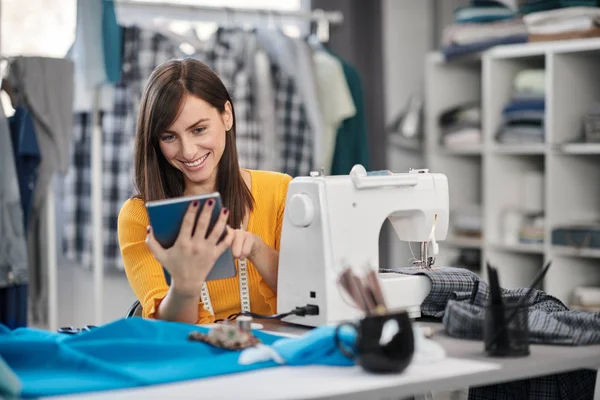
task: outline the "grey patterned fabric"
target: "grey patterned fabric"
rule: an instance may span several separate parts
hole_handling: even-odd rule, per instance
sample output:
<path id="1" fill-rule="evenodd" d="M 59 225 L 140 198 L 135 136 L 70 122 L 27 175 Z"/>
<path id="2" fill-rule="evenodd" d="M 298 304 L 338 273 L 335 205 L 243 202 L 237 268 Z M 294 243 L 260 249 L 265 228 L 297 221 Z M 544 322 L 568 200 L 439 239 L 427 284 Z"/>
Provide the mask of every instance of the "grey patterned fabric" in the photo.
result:
<path id="1" fill-rule="evenodd" d="M 489 287 L 476 274 L 466 269 L 449 267 L 439 267 L 429 270 L 412 268 L 381 269 L 380 272 L 392 272 L 411 275 L 427 275 L 431 281 L 433 287 L 421 306 L 422 315 L 442 319 L 446 332 L 451 336 L 460 338 L 481 340 L 483 335 L 483 310 L 489 296 Z M 562 302 L 542 291 L 534 290 L 525 303 L 529 307 L 528 320 L 531 343 L 570 345 L 587 345 L 600 343 L 600 313 L 593 313 L 570 311 Z M 469 389 L 469 400 L 548 399 L 593 399 L 597 372 L 588 370 L 581 370 L 512 382 Z M 526 294 L 527 288 L 519 289 L 503 289 L 503 299 L 515 301 Z"/>
<path id="2" fill-rule="evenodd" d="M 488 299 L 489 293 L 488 285 L 474 273 L 466 269 L 447 267 L 438 267 L 430 271 L 417 268 L 406 268 L 381 271 L 386 272 L 395 272 L 414 275 L 419 274 L 428 276 L 432 283 L 432 290 L 421 306 L 422 315 L 442 318 L 446 331 L 451 336 L 468 339 L 481 339 L 483 334 L 482 326 L 483 316 L 483 309 Z M 529 307 L 528 319 L 531 343 L 547 344 L 578 345 L 600 344 L 600 313 L 571 311 L 559 300 L 540 290 L 534 290 L 524 304 Z M 528 289 L 503 289 L 503 298 L 509 301 L 516 301 L 525 295 Z"/>

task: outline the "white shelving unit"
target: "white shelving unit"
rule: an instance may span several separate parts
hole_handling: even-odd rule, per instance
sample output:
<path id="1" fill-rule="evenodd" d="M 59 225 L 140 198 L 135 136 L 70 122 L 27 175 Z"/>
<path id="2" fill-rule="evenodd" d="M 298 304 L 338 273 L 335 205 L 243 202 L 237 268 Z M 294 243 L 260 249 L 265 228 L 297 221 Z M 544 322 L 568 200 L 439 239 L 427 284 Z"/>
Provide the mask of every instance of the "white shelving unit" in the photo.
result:
<path id="1" fill-rule="evenodd" d="M 437 53 L 430 54 L 426 61 L 426 134 L 425 155 L 429 170 L 445 173 L 449 179 L 451 212 L 467 205 L 478 205 L 482 211 L 483 231 L 481 240 L 450 237 L 446 242 L 440 242 L 440 255 L 447 252 L 451 258 L 459 248 L 481 248 L 481 271 L 487 260 L 499 268 L 502 287 L 526 287 L 546 261 L 552 259 L 552 265 L 543 283 L 543 289 L 568 304 L 574 286 L 600 285 L 600 250 L 551 245 L 552 228 L 565 224 L 600 221 L 600 144 L 571 143 L 581 136 L 582 118 L 592 103 L 600 101 L 600 39 L 566 41 L 499 46 L 486 51 L 479 57 L 447 62 Z M 512 83 L 516 74 L 526 68 L 545 68 L 545 142 L 541 144 L 503 145 L 494 139 L 502 116 L 502 110 L 512 95 Z M 544 242 L 537 244 L 506 243 L 502 234 L 508 211 L 522 209 L 524 187 L 521 179 L 529 171 L 543 173 Z M 445 149 L 440 143 L 441 133 L 437 118 L 442 111 L 469 101 L 481 101 L 483 144 L 459 149 Z"/>

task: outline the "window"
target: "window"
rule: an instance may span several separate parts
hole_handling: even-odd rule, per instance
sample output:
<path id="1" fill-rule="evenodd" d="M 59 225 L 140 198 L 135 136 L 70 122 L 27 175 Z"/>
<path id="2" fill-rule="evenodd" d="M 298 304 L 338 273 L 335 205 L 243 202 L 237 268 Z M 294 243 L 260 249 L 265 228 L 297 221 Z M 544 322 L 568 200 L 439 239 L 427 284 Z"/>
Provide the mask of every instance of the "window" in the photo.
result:
<path id="1" fill-rule="evenodd" d="M 5 56 L 22 55 L 34 55 L 50 57 L 64 57 L 73 43 L 75 38 L 77 10 L 77 0 L 0 0 L 0 53 Z M 202 5 L 218 7 L 247 8 L 252 8 L 281 11 L 310 10 L 310 0 L 128 0 L 169 4 Z M 208 21 L 201 21 L 195 22 L 170 20 L 169 28 L 177 33 L 182 33 L 193 27 L 200 39 L 206 39 L 216 28 L 218 24 Z M 305 21 L 281 26 L 282 30 L 292 36 L 296 36 L 308 30 L 309 22 Z M 13 111 L 6 95 L 3 91 L 0 95 L 0 101 L 9 115 Z M 168 7 L 165 7 L 165 12 L 156 17 L 168 18 Z M 136 22 L 137 15 L 129 15 L 127 19 Z M 113 0 L 117 6 L 117 16 L 121 18 L 118 7 L 119 0 Z M 235 22 L 235 12 L 231 15 Z"/>
<path id="2" fill-rule="evenodd" d="M 134 1 L 168 4 L 191 5 L 215 7 L 229 7 L 233 9 L 260 9 L 278 11 L 310 11 L 310 0 L 131 0 Z M 169 20 L 169 29 L 177 33 L 181 34 L 192 28 L 201 40 L 209 37 L 217 29 L 217 22 L 203 21 L 192 22 L 188 20 L 178 20 L 168 18 L 168 10 L 166 7 L 157 17 Z M 296 23 L 292 23 L 281 26 L 281 28 L 286 34 L 296 37 L 308 31 L 310 25 L 308 21 L 299 21 Z M 126 15 L 120 14 L 122 18 L 129 21 L 142 20 L 141 15 Z M 265 22 L 271 21 L 278 25 L 278 20 L 276 15 L 265 15 Z M 239 22 L 233 10 L 231 17 L 233 23 Z"/>
<path id="3" fill-rule="evenodd" d="M 0 0 L 0 51 L 4 56 L 17 55 L 35 55 L 53 57 L 64 57 L 74 40 L 76 23 L 76 0 Z"/>

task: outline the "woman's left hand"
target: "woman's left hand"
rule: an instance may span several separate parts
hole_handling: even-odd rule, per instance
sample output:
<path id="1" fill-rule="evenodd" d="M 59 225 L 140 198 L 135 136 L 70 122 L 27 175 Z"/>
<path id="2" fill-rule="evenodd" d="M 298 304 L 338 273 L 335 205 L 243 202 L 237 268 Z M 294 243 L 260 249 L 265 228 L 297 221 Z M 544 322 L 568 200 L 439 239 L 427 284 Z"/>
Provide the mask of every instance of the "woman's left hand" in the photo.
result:
<path id="1" fill-rule="evenodd" d="M 239 259 L 252 259 L 257 253 L 263 243 L 261 238 L 257 235 L 240 229 L 233 229 L 228 227 L 229 232 L 233 237 L 231 248 L 233 256 Z"/>

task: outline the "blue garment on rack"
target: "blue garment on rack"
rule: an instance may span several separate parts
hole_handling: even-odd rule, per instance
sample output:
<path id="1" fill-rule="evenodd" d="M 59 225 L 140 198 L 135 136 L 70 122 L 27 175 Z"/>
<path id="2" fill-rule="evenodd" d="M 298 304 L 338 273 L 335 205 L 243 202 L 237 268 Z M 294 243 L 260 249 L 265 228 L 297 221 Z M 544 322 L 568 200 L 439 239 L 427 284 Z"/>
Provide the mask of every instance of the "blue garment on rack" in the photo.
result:
<path id="1" fill-rule="evenodd" d="M 104 59 L 107 81 L 115 84 L 121 80 L 122 55 L 123 43 L 123 35 L 122 28 L 118 23 L 115 11 L 114 0 L 102 0 L 102 35 L 103 43 Z"/>
<path id="2" fill-rule="evenodd" d="M 22 390 L 19 396 L 26 398 L 136 387 L 210 377 L 278 366 L 273 360 L 244 365 L 237 362 L 241 351 L 233 351 L 217 348 L 205 343 L 187 340 L 189 333 L 195 331 L 206 333 L 210 328 L 195 325 L 137 318 L 119 320 L 97 328 L 74 335 L 69 335 L 30 328 L 21 328 L 12 331 L 0 324 L 0 356 L 21 381 Z M 353 365 L 352 361 L 344 358 L 335 345 L 332 327 L 317 328 L 298 338 L 286 338 L 258 331 L 253 333 L 266 345 L 273 345 L 291 365 L 319 364 L 324 365 Z M 355 338 L 349 329 L 341 338 L 345 346 L 351 347 Z M 0 394 L 4 384 L 0 379 Z"/>
<path id="3" fill-rule="evenodd" d="M 16 107 L 14 115 L 8 118 L 10 127 L 14 158 L 18 176 L 21 204 L 23 211 L 23 217 L 24 231 L 27 232 L 33 201 L 33 195 L 37 181 L 38 169 L 41 159 L 41 155 L 37 139 L 33 117 L 25 107 L 21 105 Z"/>

